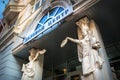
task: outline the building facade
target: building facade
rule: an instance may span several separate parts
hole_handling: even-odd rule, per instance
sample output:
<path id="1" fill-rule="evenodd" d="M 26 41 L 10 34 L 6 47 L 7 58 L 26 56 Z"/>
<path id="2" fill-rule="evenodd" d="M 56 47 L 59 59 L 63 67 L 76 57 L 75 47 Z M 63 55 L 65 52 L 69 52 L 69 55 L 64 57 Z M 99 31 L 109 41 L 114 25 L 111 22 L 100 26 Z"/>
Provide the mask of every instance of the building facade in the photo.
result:
<path id="1" fill-rule="evenodd" d="M 63 79 L 72 80 L 82 80 L 81 74 L 82 76 L 81 64 L 78 60 L 77 53 L 77 48 L 75 44 L 69 43 L 69 45 L 62 49 L 59 47 L 60 43 L 65 37 L 70 36 L 77 38 L 77 35 L 76 22 L 80 19 L 87 15 L 85 14 L 80 14 L 82 13 L 89 8 L 99 2 L 99 0 L 48 0 L 10 0 L 4 12 L 3 25 L 0 26 L 4 26 L 4 27 L 1 32 L 0 43 L 0 79 L 3 80 L 21 80 L 22 74 L 23 72 L 21 71 L 22 67 L 22 65 L 28 63 L 28 58 L 29 54 L 28 50 L 32 47 L 36 47 L 41 49 L 45 48 L 47 51 L 44 55 L 40 55 L 40 60 L 39 60 L 41 72 L 38 76 L 40 77 L 39 80 L 65 80 Z M 98 34 L 97 36 L 100 40 L 102 44 L 102 48 L 101 50 L 102 56 L 105 60 L 102 71 L 104 80 L 113 80 L 112 78 L 112 74 L 110 68 L 110 67 L 106 53 L 99 29 L 100 28 L 96 27 L 96 33 Z"/>

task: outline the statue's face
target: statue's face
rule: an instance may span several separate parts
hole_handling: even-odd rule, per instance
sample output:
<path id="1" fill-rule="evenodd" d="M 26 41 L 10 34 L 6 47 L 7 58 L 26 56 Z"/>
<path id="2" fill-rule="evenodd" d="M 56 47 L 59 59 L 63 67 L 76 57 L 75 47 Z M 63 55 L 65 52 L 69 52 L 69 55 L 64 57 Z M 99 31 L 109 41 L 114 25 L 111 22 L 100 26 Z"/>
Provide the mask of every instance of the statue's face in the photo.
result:
<path id="1" fill-rule="evenodd" d="M 34 49 L 30 49 L 29 51 L 31 59 L 33 59 L 35 56 L 35 50 Z"/>
<path id="2" fill-rule="evenodd" d="M 89 29 L 87 24 L 81 24 L 81 31 L 83 36 L 89 35 L 88 34 Z"/>
<path id="3" fill-rule="evenodd" d="M 34 55 L 35 55 L 36 51 L 35 49 L 30 49 L 29 52 L 31 56 Z"/>
<path id="4" fill-rule="evenodd" d="M 88 35 L 89 34 L 88 30 L 89 32 L 89 21 L 87 17 L 86 17 L 82 19 L 80 19 L 80 20 L 76 22 L 76 24 L 81 30 L 82 36 L 84 37 Z"/>

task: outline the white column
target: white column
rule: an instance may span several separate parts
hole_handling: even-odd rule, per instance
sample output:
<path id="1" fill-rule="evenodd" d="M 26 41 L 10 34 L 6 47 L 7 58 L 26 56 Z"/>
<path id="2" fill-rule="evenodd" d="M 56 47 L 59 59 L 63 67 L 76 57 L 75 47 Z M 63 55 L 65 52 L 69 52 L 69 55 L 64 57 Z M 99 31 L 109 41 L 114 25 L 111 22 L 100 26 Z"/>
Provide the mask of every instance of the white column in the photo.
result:
<path id="1" fill-rule="evenodd" d="M 98 27 L 92 19 L 90 22 L 91 27 L 92 26 L 94 33 L 99 41 L 101 42 L 101 46 L 100 53 L 102 56 L 102 57 L 105 61 L 103 64 L 102 71 L 102 75 L 104 80 L 113 80 L 113 78 L 110 66 L 106 52 L 102 38 Z M 107 31 L 107 30 L 106 29 L 106 31 Z"/>
<path id="2" fill-rule="evenodd" d="M 38 80 L 42 80 L 43 69 L 44 59 L 44 53 L 43 55 L 39 55 L 39 60 L 36 64 L 38 63 L 39 65 L 34 66 L 36 67 L 35 75 L 35 78 L 33 79 Z"/>

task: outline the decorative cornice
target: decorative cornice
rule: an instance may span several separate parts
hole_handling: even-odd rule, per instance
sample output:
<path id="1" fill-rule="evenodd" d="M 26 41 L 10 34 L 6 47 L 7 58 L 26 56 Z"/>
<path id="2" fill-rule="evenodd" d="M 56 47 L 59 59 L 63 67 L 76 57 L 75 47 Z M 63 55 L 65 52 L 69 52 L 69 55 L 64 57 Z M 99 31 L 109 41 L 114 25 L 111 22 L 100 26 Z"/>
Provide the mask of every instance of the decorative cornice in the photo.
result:
<path id="1" fill-rule="evenodd" d="M 79 1 L 77 4 L 73 5 L 74 11 L 74 15 L 78 14 L 87 9 L 93 5 L 100 1 L 101 0 L 82 0 L 84 1 Z"/>
<path id="2" fill-rule="evenodd" d="M 25 6 L 26 5 L 8 5 L 5 10 L 3 14 L 6 16 L 10 13 L 12 12 L 17 13 L 21 12 Z"/>
<path id="3" fill-rule="evenodd" d="M 13 28 L 11 29 L 7 32 L 8 33 L 4 35 L 0 40 L 1 41 L 0 44 L 0 49 L 5 46 L 6 46 L 6 44 L 10 42 L 14 36 L 15 33 L 13 32 Z"/>
<path id="4" fill-rule="evenodd" d="M 13 0 L 17 3 L 18 3 L 22 1 L 23 0 Z"/>

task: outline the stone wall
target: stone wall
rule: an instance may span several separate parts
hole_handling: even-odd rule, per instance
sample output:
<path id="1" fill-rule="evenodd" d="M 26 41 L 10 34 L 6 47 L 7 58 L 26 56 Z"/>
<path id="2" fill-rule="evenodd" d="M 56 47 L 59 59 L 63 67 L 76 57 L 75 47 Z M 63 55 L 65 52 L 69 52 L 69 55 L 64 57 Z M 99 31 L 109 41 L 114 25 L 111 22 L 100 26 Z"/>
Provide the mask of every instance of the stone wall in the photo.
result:
<path id="1" fill-rule="evenodd" d="M 21 66 L 23 61 L 16 57 L 12 55 L 12 48 L 13 44 L 9 44 L 11 45 L 7 46 L 7 48 L 6 48 L 2 51 L 0 53 L 0 80 L 20 80 L 21 78 Z"/>

